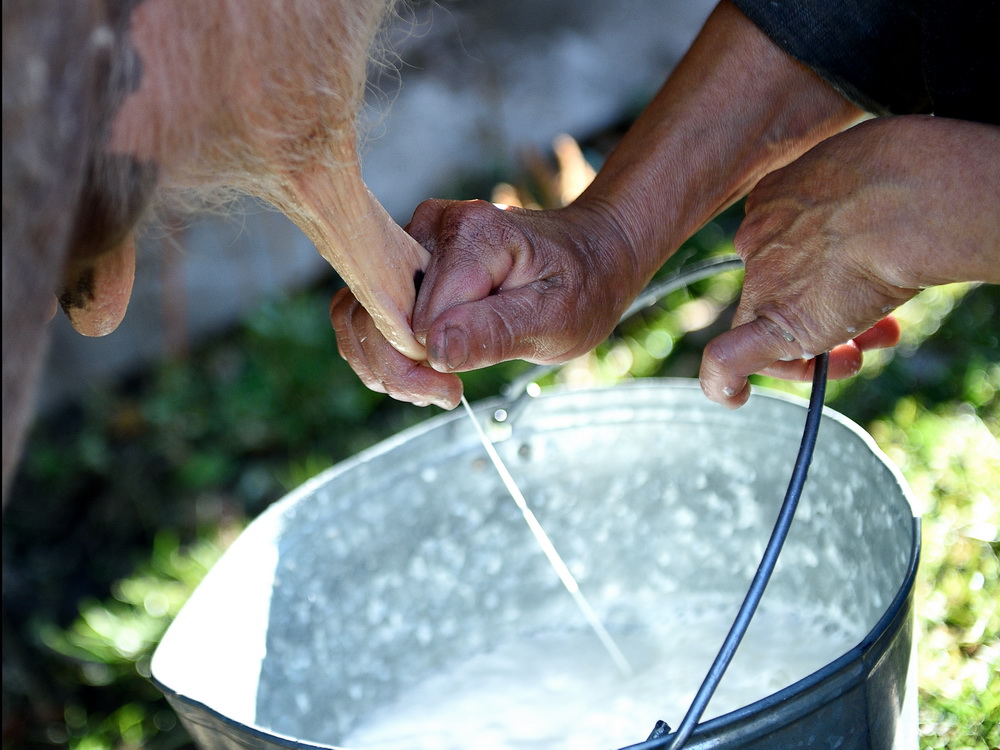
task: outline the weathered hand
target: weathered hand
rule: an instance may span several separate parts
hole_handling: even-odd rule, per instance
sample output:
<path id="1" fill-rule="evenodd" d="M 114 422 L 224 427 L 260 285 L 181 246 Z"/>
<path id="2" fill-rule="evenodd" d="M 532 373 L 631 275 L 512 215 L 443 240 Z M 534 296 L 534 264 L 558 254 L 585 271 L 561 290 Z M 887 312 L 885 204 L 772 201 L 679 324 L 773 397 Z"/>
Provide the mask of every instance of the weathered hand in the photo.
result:
<path id="1" fill-rule="evenodd" d="M 428 201 L 419 206 L 407 230 L 432 253 L 413 316 L 415 338 L 425 344 L 431 366 L 442 372 L 465 371 L 512 359 L 522 359 L 536 363 L 558 363 L 590 350 L 610 334 L 623 310 L 647 280 L 630 259 L 620 232 L 601 210 L 576 204 L 560 210 L 540 211 L 498 207 L 481 201 L 458 202 Z"/>
<path id="2" fill-rule="evenodd" d="M 611 332 L 619 316 L 646 280 L 617 250 L 623 242 L 598 208 L 572 207 L 551 212 L 498 207 L 481 201 L 460 202 L 432 200 L 420 204 L 406 230 L 432 253 L 412 317 L 415 338 L 427 348 L 428 363 L 417 363 L 396 352 L 377 331 L 366 312 L 346 289 L 333 298 L 331 316 L 342 355 L 370 388 L 413 403 L 434 403 L 449 409 L 458 404 L 462 386 L 455 373 L 518 358 L 538 363 L 562 362 L 592 349 Z"/>
<path id="3" fill-rule="evenodd" d="M 379 331 L 372 318 L 347 287 L 337 291 L 331 302 L 330 315 L 336 334 L 340 354 L 351 366 L 365 385 L 376 392 L 385 393 L 396 399 L 423 405 L 434 404 L 449 409 L 458 405 L 463 386 L 457 375 L 437 372 L 422 362 L 417 362 L 400 353 Z"/>
<path id="4" fill-rule="evenodd" d="M 555 211 L 500 210 L 483 202 L 457 203 L 430 201 L 419 207 L 408 229 L 433 254 L 412 319 L 417 344 L 425 344 L 430 365 L 445 375 L 517 357 L 537 362 L 559 362 L 586 351 L 608 335 L 630 300 L 690 234 L 750 188 L 762 175 L 787 162 L 857 118 L 859 111 L 809 70 L 785 54 L 732 4 L 720 1 L 697 40 L 649 106 L 609 156 L 591 186 L 571 206 Z M 335 305 L 333 314 L 344 354 L 367 380 L 410 400 L 431 400 L 423 385 L 401 384 L 400 372 L 425 376 L 384 348 L 379 337 L 355 333 L 366 326 L 363 311 L 355 310 L 350 329 L 346 321 L 347 306 Z M 424 354 L 407 352 L 416 360 Z"/>
<path id="5" fill-rule="evenodd" d="M 763 179 L 747 198 L 747 216 L 735 239 L 736 249 L 747 265 L 744 289 L 732 330 L 714 339 L 706 349 L 701 370 L 702 387 L 711 399 L 735 408 L 745 402 L 749 394 L 746 376 L 756 372 L 794 379 L 810 377 L 809 357 L 832 349 L 831 377 L 850 376 L 860 367 L 860 349 L 895 345 L 899 326 L 883 317 L 927 286 L 963 280 L 997 281 L 1000 274 L 1000 205 L 1000 129 L 969 122 L 914 116 L 870 120 L 817 145 L 796 161 Z"/>

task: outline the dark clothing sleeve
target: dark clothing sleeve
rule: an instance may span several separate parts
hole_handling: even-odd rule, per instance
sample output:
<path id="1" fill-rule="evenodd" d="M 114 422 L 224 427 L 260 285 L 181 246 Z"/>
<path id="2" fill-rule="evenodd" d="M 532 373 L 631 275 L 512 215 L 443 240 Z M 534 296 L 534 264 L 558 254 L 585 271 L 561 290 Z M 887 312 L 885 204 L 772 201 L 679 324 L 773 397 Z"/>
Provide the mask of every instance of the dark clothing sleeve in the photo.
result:
<path id="1" fill-rule="evenodd" d="M 779 48 L 809 67 L 856 105 L 876 115 L 925 113 L 1000 124 L 1000 52 L 997 41 L 1000 31 L 1000 0 L 732 0 Z"/>

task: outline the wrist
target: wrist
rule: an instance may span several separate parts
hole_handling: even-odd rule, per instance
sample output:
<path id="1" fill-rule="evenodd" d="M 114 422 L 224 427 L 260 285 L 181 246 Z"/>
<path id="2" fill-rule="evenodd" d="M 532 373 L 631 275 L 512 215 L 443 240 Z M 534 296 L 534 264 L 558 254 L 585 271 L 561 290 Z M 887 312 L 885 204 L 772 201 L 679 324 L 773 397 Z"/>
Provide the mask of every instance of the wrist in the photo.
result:
<path id="1" fill-rule="evenodd" d="M 872 232 L 892 231 L 895 242 L 884 244 L 879 266 L 888 279 L 897 286 L 914 289 L 965 281 L 1000 283 L 1000 210 L 995 197 L 1000 194 L 1000 126 L 925 115 L 908 115 L 870 120 L 844 134 L 842 139 L 859 154 L 861 173 L 879 190 L 880 202 L 870 218 Z"/>
<path id="2" fill-rule="evenodd" d="M 600 196 L 585 194 L 559 212 L 573 235 L 572 240 L 582 254 L 589 258 L 593 267 L 600 270 L 597 277 L 615 281 L 601 292 L 616 315 L 622 313 L 674 250 L 673 246 L 666 243 L 650 241 L 649 227 L 623 211 L 621 206 Z M 669 252 L 659 252 L 669 246 Z"/>

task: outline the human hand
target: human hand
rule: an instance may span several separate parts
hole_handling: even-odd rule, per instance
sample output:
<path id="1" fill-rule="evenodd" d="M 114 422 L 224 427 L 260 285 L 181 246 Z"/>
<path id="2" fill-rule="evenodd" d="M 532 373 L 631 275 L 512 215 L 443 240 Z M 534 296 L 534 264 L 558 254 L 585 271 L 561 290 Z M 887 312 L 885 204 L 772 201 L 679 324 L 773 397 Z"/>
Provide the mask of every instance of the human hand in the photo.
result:
<path id="1" fill-rule="evenodd" d="M 330 308 L 331 321 L 336 334 L 339 353 L 348 362 L 365 385 L 373 391 L 386 394 L 393 398 L 423 406 L 434 404 L 448 410 L 458 405 L 462 392 L 462 384 L 457 375 L 437 372 L 425 362 L 419 362 L 406 356 L 393 347 L 377 328 L 371 316 L 348 287 L 344 287 L 333 296 Z"/>
<path id="2" fill-rule="evenodd" d="M 344 292 L 331 310 L 342 353 L 369 384 L 405 400 L 428 401 L 446 394 L 441 405 L 456 404 L 462 387 L 453 373 L 517 357 L 537 362 L 559 362 L 588 350 L 608 335 L 631 299 L 690 234 L 741 195 L 763 174 L 788 161 L 857 118 L 859 111 L 819 78 L 781 50 L 731 3 L 720 2 L 688 53 L 634 125 L 607 158 L 591 186 L 573 204 L 557 211 L 499 210 L 485 203 L 427 202 L 418 208 L 409 231 L 433 253 L 412 320 L 418 343 L 426 343 L 428 362 L 443 377 L 433 379 L 387 347 Z"/>
<path id="3" fill-rule="evenodd" d="M 747 215 L 735 238 L 736 249 L 746 264 L 744 287 L 732 330 L 714 339 L 705 350 L 701 371 L 702 387 L 709 398 L 733 408 L 742 405 L 749 396 L 748 375 L 756 372 L 789 379 L 809 379 L 812 356 L 831 349 L 830 377 L 849 377 L 860 368 L 862 350 L 896 345 L 899 325 L 885 315 L 927 286 L 961 280 L 996 281 L 1000 268 L 996 237 L 1000 236 L 1000 209 L 995 202 L 1000 190 L 1000 129 L 962 121 L 910 116 L 869 121 L 820 143 L 790 165 L 765 177 L 747 198 Z"/>
<path id="4" fill-rule="evenodd" d="M 331 313 L 340 351 L 368 386 L 403 400 L 453 407 L 461 394 L 461 384 L 455 374 L 515 358 L 540 363 L 564 362 L 593 348 L 610 334 L 624 309 L 646 281 L 643 274 L 619 252 L 624 242 L 598 208 L 576 205 L 551 212 L 498 207 L 481 201 L 458 202 L 434 200 L 421 203 L 406 230 L 432 253 L 412 317 L 415 338 L 426 346 L 429 368 L 417 365 L 389 348 L 345 291 L 334 300 Z"/>

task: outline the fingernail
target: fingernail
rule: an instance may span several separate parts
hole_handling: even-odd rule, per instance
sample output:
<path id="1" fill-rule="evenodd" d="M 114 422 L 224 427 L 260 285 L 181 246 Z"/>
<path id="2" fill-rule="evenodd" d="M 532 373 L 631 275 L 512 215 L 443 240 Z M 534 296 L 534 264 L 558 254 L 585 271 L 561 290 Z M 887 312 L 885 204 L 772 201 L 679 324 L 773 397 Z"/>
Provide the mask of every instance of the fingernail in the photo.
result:
<path id="1" fill-rule="evenodd" d="M 730 399 L 735 397 L 744 391 L 747 386 L 747 381 L 745 380 L 741 382 L 740 387 L 726 386 L 722 387 L 722 392 L 725 398 Z"/>
<path id="2" fill-rule="evenodd" d="M 428 354 L 431 365 L 437 370 L 444 372 L 451 371 L 464 365 L 468 359 L 468 342 L 464 331 L 458 328 L 448 327 L 436 340 L 433 345 L 428 347 Z"/>
<path id="3" fill-rule="evenodd" d="M 447 356 L 446 360 L 450 369 L 455 369 L 462 366 L 467 362 L 469 354 L 468 349 L 468 340 L 463 330 L 455 328 L 446 330 L 446 348 Z"/>

